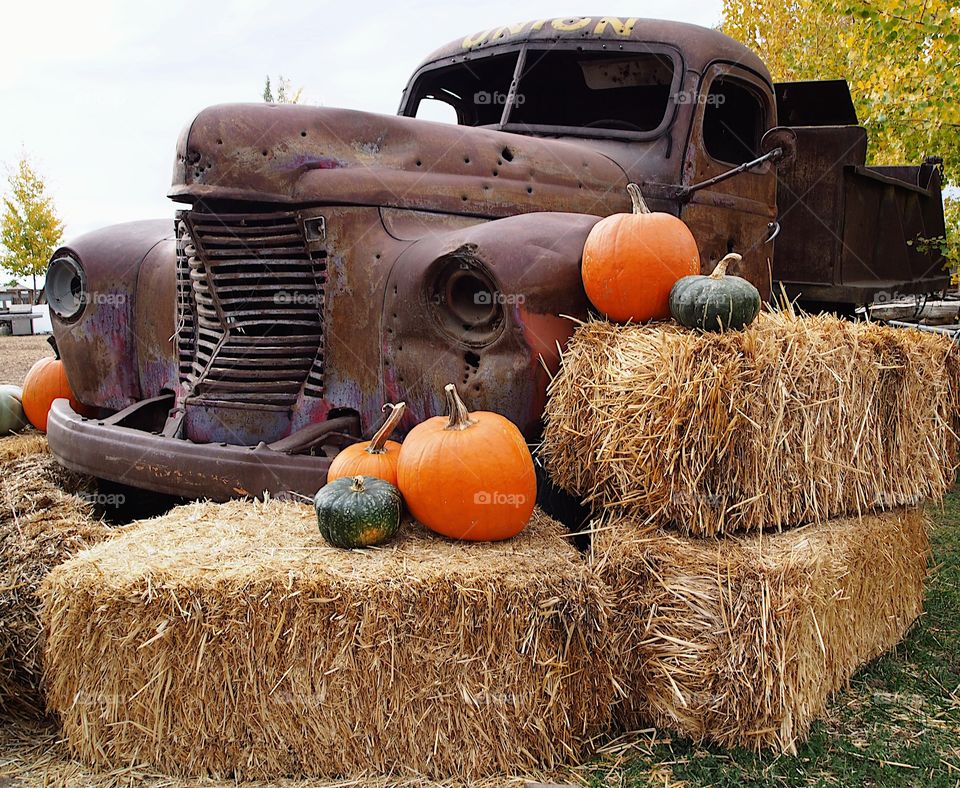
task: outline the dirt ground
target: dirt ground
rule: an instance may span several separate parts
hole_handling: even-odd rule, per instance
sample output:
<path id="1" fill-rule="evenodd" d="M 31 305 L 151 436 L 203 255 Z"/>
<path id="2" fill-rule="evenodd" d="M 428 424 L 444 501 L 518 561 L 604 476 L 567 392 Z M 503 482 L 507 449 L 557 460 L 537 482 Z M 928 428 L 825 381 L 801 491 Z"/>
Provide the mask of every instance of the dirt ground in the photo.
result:
<path id="1" fill-rule="evenodd" d="M 22 385 L 24 377 L 34 363 L 39 359 L 45 356 L 53 356 L 53 352 L 47 341 L 47 335 L 35 335 L 33 336 L 0 336 L 0 384 L 9 384 Z"/>

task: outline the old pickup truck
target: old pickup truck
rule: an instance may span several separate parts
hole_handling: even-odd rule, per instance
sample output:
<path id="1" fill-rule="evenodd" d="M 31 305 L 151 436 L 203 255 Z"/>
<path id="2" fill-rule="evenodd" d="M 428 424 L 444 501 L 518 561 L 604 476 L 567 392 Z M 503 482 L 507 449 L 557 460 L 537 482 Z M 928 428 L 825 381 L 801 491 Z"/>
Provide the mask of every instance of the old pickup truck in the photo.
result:
<path id="1" fill-rule="evenodd" d="M 744 255 L 740 272 L 768 297 L 773 287 L 803 301 L 848 311 L 882 293 L 934 293 L 948 284 L 941 257 L 915 240 L 944 234 L 938 161 L 895 167 L 866 167 L 867 142 L 844 81 L 774 84 L 759 56 L 715 30 L 656 20 L 586 17 L 540 20 L 471 34 L 435 52 L 411 75 L 396 116 L 310 106 L 247 104 L 215 106 L 198 113 L 178 139 L 170 198 L 184 206 L 173 219 L 115 225 L 77 238 L 54 252 L 45 287 L 70 384 L 82 402 L 100 410 L 97 418 L 84 418 L 58 399 L 49 418 L 49 446 L 63 465 L 109 480 L 178 496 L 220 498 L 317 490 L 338 450 L 376 430 L 384 402 L 405 400 L 408 412 L 400 431 L 442 410 L 443 384 L 455 382 L 469 407 L 503 413 L 536 441 L 548 379 L 574 323 L 589 312 L 579 273 L 583 240 L 600 217 L 629 209 L 625 184 L 637 182 L 652 209 L 679 215 L 695 232 L 705 270 L 731 249 Z"/>

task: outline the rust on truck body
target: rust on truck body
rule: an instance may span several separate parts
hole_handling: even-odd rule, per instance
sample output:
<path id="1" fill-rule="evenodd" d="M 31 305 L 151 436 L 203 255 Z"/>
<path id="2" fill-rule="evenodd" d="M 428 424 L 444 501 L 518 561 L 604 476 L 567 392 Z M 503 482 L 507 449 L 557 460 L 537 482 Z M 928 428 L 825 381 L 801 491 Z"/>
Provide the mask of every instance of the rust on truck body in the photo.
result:
<path id="1" fill-rule="evenodd" d="M 178 138 L 170 197 L 183 205 L 174 221 L 121 225 L 79 237 L 53 255 L 85 272 L 75 285 L 90 292 L 76 314 L 53 316 L 68 376 L 81 401 L 101 408 L 100 419 L 83 419 L 59 401 L 50 415 L 50 447 L 63 463 L 78 470 L 158 491 L 223 499 L 240 495 L 312 493 L 323 483 L 331 459 L 344 445 L 373 434 L 386 401 L 408 402 L 399 434 L 443 410 L 442 385 L 455 381 L 468 407 L 503 413 L 536 441 L 548 382 L 576 319 L 590 314 L 578 271 L 584 240 L 599 218 L 629 209 L 625 184 L 638 182 L 651 208 L 683 217 L 698 239 L 704 271 L 733 249 L 744 257 L 739 272 L 769 296 L 772 273 L 792 291 L 824 300 L 870 295 L 910 273 L 903 292 L 934 289 L 944 278 L 933 268 L 939 261 L 896 238 L 894 226 L 916 235 L 943 228 L 937 168 L 866 168 L 865 143 L 844 82 L 775 86 L 756 54 L 718 32 L 679 23 L 629 18 L 542 19 L 478 32 L 437 50 L 414 71 L 395 117 L 322 107 L 252 104 L 214 106 L 200 112 Z M 456 126 L 417 118 L 424 102 L 437 102 L 456 115 Z M 885 217 L 883 242 L 877 242 L 871 210 Z"/>
<path id="2" fill-rule="evenodd" d="M 63 320 L 52 313 L 55 334 L 71 385 L 85 401 L 105 409 L 119 410 L 152 396 L 176 380 L 170 336 L 173 332 L 173 310 L 169 309 L 172 265 L 175 259 L 171 222 L 158 220 L 125 223 L 89 233 L 57 251 L 56 256 L 66 256 L 83 260 L 88 280 L 95 288 L 77 319 Z"/>
<path id="3" fill-rule="evenodd" d="M 171 198 L 182 202 L 234 200 L 276 204 L 343 204 L 419 210 L 487 218 L 501 218 L 523 212 L 561 210 L 581 205 L 601 214 L 619 210 L 627 204 L 619 188 L 625 173 L 605 155 L 578 146 L 478 129 L 472 129 L 342 109 L 289 105 L 219 105 L 202 111 L 179 140 Z"/>

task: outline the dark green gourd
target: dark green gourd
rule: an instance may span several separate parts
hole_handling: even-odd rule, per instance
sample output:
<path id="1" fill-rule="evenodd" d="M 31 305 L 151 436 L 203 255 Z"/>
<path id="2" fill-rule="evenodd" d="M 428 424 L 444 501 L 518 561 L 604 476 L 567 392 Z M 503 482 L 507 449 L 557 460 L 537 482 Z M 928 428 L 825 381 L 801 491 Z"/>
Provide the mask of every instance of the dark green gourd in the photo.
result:
<path id="1" fill-rule="evenodd" d="M 761 301 L 759 291 L 748 281 L 738 276 L 726 274 L 728 264 L 738 262 L 743 258 L 735 253 L 730 253 L 720 260 L 712 274 L 686 276 L 676 282 L 671 291 L 669 301 L 671 314 L 676 321 L 687 328 L 698 328 L 706 331 L 739 330 L 747 326 L 755 320 L 760 310 Z"/>
<path id="2" fill-rule="evenodd" d="M 333 546 L 347 548 L 367 547 L 381 544 L 391 538 L 399 528 L 403 506 L 401 494 L 395 486 L 384 480 L 369 476 L 340 477 L 321 488 L 315 496 L 314 502 L 321 534 Z"/>

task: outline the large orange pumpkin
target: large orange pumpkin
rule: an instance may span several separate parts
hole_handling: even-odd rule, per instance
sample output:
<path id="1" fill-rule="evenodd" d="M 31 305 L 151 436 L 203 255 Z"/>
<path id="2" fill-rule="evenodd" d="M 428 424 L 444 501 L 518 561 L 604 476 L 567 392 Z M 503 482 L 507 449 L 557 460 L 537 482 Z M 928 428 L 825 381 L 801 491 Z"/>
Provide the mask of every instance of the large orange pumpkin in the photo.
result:
<path id="1" fill-rule="evenodd" d="M 416 426 L 406 437 L 401 448 L 397 470 L 398 484 L 408 508 L 415 519 L 436 532 L 452 538 L 476 541 L 492 541 L 510 538 L 520 532 L 529 520 L 535 505 L 537 488 L 533 461 L 523 436 L 513 423 L 497 413 L 482 411 L 470 413 L 460 399 L 453 384 L 445 386 L 449 417 L 433 417 Z"/>
<path id="2" fill-rule="evenodd" d="M 394 404 L 385 404 L 384 410 L 390 407 L 391 411 L 384 423 L 370 441 L 361 442 L 345 448 L 336 455 L 328 471 L 327 484 L 340 477 L 370 476 L 384 480 L 397 486 L 397 461 L 402 444 L 388 439 L 402 418 L 405 408 L 405 402 Z"/>
<path id="3" fill-rule="evenodd" d="M 32 366 L 25 378 L 23 386 L 22 403 L 25 414 L 34 427 L 45 433 L 47 429 L 48 414 L 54 400 L 58 398 L 65 398 L 69 400 L 72 408 L 79 413 L 87 413 L 86 409 L 76 398 L 68 382 L 62 361 L 58 358 L 45 357 L 39 360 Z"/>
<path id="4" fill-rule="evenodd" d="M 666 319 L 670 317 L 669 297 L 672 286 L 682 277 L 700 273 L 700 258 L 695 238 L 682 220 L 669 214 L 649 211 L 638 186 L 631 183 L 626 187 L 633 206 L 633 213 L 613 215 L 600 220 L 589 233 L 583 250 L 582 279 L 586 293 L 593 306 L 611 319 L 622 322 Z"/>

